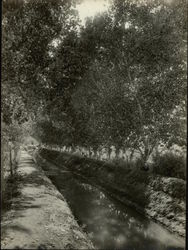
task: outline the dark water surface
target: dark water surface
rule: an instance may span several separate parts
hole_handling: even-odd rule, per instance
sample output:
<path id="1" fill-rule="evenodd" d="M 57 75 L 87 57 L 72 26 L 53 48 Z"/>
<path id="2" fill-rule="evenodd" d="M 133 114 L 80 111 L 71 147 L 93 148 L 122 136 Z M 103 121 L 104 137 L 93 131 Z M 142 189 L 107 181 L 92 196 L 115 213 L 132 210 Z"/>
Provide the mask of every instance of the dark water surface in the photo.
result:
<path id="1" fill-rule="evenodd" d="M 52 168 L 46 167 L 44 169 L 49 177 L 57 188 L 65 197 L 78 223 L 88 235 L 97 250 L 98 249 L 141 250 L 141 249 L 148 250 L 175 250 L 185 249 L 184 247 L 185 243 L 183 239 L 172 234 L 166 230 L 166 229 L 141 215 L 139 213 L 132 209 L 123 205 L 107 196 L 104 192 L 93 186 L 87 183 L 80 178 L 60 168 L 56 171 L 53 171 L 53 165 Z"/>

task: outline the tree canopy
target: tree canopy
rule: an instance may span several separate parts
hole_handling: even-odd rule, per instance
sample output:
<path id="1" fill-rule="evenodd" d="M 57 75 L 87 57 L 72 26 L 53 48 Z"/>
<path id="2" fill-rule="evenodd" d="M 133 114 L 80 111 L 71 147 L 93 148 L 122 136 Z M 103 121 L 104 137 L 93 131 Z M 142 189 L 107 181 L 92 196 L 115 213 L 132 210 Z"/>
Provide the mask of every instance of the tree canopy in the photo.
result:
<path id="1" fill-rule="evenodd" d="M 4 123 L 11 124 L 17 121 L 20 125 L 29 120 L 35 124 L 33 132 L 44 142 L 51 144 L 88 147 L 96 150 L 102 147 L 116 146 L 116 151 L 130 149 L 139 150 L 145 162 L 155 146 L 162 142 L 169 144 L 174 143 L 185 144 L 185 139 L 186 71 L 186 1 L 166 1 L 160 0 L 150 1 L 112 0 L 109 10 L 92 18 L 88 18 L 84 26 L 81 25 L 76 8 L 77 1 L 51 0 L 31 1 L 3 1 L 2 40 L 2 108 Z"/>

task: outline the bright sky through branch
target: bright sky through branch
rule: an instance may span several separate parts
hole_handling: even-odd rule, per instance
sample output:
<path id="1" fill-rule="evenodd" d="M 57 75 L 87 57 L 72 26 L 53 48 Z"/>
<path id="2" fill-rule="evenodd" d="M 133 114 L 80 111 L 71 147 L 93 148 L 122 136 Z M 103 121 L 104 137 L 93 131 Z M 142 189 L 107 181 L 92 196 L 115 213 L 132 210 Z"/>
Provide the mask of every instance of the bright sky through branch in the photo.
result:
<path id="1" fill-rule="evenodd" d="M 96 15 L 98 13 L 99 13 L 103 12 L 107 10 L 109 6 L 108 0 L 84 0 L 81 2 L 82 3 L 77 5 L 77 9 L 79 13 L 80 18 L 83 24 L 85 23 L 85 19 L 86 17 L 90 17 Z"/>

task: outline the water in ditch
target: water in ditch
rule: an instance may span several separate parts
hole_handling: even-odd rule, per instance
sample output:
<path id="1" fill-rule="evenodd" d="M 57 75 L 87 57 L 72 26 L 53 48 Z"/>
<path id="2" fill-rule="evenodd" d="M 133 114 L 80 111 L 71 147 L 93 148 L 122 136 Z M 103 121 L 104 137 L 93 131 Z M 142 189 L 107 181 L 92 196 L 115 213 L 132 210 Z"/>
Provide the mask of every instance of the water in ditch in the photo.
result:
<path id="1" fill-rule="evenodd" d="M 88 235 L 96 249 L 133 250 L 176 250 L 185 249 L 184 247 L 185 243 L 183 239 L 172 234 L 161 226 L 145 218 L 137 212 L 132 209 L 121 204 L 107 196 L 105 193 L 82 180 L 81 178 L 77 177 L 69 172 L 63 170 L 56 173 L 50 174 L 49 170 L 48 168 L 47 174 L 57 188 L 65 197 L 78 223 Z"/>

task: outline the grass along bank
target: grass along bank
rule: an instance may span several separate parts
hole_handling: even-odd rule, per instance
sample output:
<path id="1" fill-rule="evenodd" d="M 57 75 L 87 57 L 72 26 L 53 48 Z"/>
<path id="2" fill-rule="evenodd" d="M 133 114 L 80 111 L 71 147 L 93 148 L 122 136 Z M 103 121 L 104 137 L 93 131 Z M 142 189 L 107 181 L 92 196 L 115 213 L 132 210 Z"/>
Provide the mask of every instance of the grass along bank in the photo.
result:
<path id="1" fill-rule="evenodd" d="M 182 179 L 171 177 L 163 177 L 159 175 L 148 173 L 139 169 L 133 168 L 130 165 L 126 167 L 114 165 L 114 164 L 92 159 L 77 156 L 66 153 L 62 153 L 45 149 L 43 149 L 38 152 L 43 158 L 54 163 L 60 167 L 64 165 L 73 172 L 79 174 L 88 179 L 88 181 L 96 183 L 106 189 L 113 197 L 130 206 L 135 208 L 135 209 L 163 225 L 169 230 L 181 236 L 185 236 L 185 187 L 186 182 Z"/>

